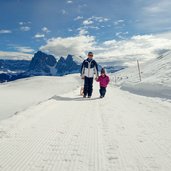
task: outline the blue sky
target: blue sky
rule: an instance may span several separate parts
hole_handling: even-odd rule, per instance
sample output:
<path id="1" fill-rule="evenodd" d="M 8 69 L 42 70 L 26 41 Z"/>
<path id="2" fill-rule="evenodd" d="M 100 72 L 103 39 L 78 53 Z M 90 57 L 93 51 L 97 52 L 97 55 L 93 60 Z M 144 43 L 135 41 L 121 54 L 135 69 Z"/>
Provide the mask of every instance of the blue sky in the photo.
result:
<path id="1" fill-rule="evenodd" d="M 146 48 L 149 54 L 164 48 L 159 46 L 164 40 L 164 44 L 167 50 L 171 44 L 167 40 L 171 30 L 171 24 L 170 20 L 171 16 L 171 4 L 170 0 L 90 0 L 13 0 L 0 0 L 0 56 L 1 58 L 5 57 L 30 59 L 34 52 L 40 49 L 58 56 L 64 56 L 68 53 L 79 55 L 85 55 L 87 51 L 92 50 L 103 59 L 103 56 L 111 58 L 115 58 L 117 56 L 111 54 L 116 53 L 120 57 L 133 54 L 133 56 L 140 53 L 140 48 Z M 119 53 L 114 50 L 123 51 L 123 48 L 126 52 L 129 48 L 133 48 L 131 53 Z M 137 46 L 137 40 L 138 42 L 137 54 L 135 52 L 135 46 Z M 151 46 L 151 51 L 146 47 Z"/>

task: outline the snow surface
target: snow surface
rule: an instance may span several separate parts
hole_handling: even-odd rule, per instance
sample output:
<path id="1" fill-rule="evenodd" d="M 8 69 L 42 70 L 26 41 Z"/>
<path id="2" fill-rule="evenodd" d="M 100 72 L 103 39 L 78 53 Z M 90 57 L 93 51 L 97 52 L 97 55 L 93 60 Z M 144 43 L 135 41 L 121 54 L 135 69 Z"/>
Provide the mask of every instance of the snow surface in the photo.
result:
<path id="1" fill-rule="evenodd" d="M 113 81 L 114 81 L 116 85 L 120 86 L 121 89 L 129 91 L 133 93 L 147 96 L 164 98 L 169 99 L 171 99 L 171 51 L 168 51 L 156 59 L 149 61 L 148 62 L 148 63 L 143 64 L 142 65 L 140 61 L 140 69 L 142 80 L 143 81 L 140 81 L 139 76 L 138 67 L 132 67 L 121 71 L 116 73 L 115 75 L 112 75 Z"/>
<path id="2" fill-rule="evenodd" d="M 107 93 L 105 99 L 99 99 L 98 89 L 99 89 L 98 83 L 94 82 L 94 91 L 92 99 L 84 99 L 79 96 L 81 82 L 78 75 L 70 75 L 62 78 L 56 77 L 36 77 L 17 81 L 4 84 L 0 86 L 0 94 L 2 94 L 0 104 L 1 115 L 5 118 L 5 115 L 10 116 L 15 112 L 14 116 L 0 121 L 0 170 L 5 171 L 88 171 L 167 171 L 171 170 L 171 103 L 166 99 L 146 97 L 137 95 L 120 89 L 112 81 L 107 89 Z"/>
<path id="3" fill-rule="evenodd" d="M 0 120 L 11 116 L 23 110 L 24 110 L 30 106 L 35 105 L 50 98 L 51 97 L 55 94 L 62 94 L 71 91 L 77 87 L 78 83 L 77 84 L 78 79 L 73 78 L 77 76 L 69 77 L 71 76 L 57 77 L 53 77 L 42 76 L 38 77 L 32 77 L 24 79 L 17 80 L 12 82 L 1 84 L 0 85 Z"/>

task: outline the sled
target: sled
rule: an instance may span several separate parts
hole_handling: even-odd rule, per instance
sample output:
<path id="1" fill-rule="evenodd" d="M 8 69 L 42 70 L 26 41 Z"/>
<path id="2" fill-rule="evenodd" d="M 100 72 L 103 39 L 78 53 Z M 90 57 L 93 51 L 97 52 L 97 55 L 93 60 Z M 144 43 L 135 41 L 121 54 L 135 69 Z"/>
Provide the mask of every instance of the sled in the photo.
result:
<path id="1" fill-rule="evenodd" d="M 80 95 L 83 96 L 84 94 L 84 89 L 83 85 L 80 89 Z"/>

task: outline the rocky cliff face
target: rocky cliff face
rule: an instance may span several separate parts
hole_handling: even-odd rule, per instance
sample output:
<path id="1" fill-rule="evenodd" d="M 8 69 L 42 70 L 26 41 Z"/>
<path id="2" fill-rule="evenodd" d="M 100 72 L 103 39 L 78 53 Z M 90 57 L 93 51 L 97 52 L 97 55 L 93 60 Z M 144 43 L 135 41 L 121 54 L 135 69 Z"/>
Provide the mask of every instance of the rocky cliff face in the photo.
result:
<path id="1" fill-rule="evenodd" d="M 79 72 L 80 68 L 80 64 L 78 64 L 73 60 L 73 56 L 72 55 L 68 55 L 66 59 L 62 57 L 59 59 L 56 66 L 57 70 L 57 75 L 63 75 L 72 73 L 76 73 Z"/>
<path id="2" fill-rule="evenodd" d="M 55 57 L 51 55 L 48 55 L 40 51 L 38 51 L 38 52 L 34 54 L 34 56 L 31 61 L 30 64 L 29 69 L 29 73 L 32 75 L 56 75 L 56 73 L 57 72 L 53 71 L 53 67 L 55 71 L 55 68 L 57 63 Z"/>
<path id="3" fill-rule="evenodd" d="M 67 74 L 79 72 L 80 66 L 80 65 L 75 62 L 72 55 L 68 55 L 65 60 L 64 56 L 63 58 L 62 56 L 57 62 L 54 56 L 50 55 L 48 55 L 40 51 L 38 51 L 34 56 L 31 61 L 29 68 L 29 72 L 33 75 L 59 75 L 61 76 Z"/>

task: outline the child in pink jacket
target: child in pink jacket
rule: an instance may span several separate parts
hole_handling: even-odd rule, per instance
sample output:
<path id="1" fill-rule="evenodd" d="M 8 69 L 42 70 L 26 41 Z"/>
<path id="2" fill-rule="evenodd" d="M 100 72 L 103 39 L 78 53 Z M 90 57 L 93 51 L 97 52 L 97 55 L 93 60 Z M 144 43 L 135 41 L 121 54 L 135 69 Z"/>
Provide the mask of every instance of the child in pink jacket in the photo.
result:
<path id="1" fill-rule="evenodd" d="M 110 81 L 109 76 L 106 75 L 105 70 L 103 67 L 101 70 L 101 74 L 96 81 L 100 83 L 100 91 L 99 89 L 100 94 L 100 98 L 103 98 L 105 96 L 106 92 L 106 88 L 109 82 Z"/>

